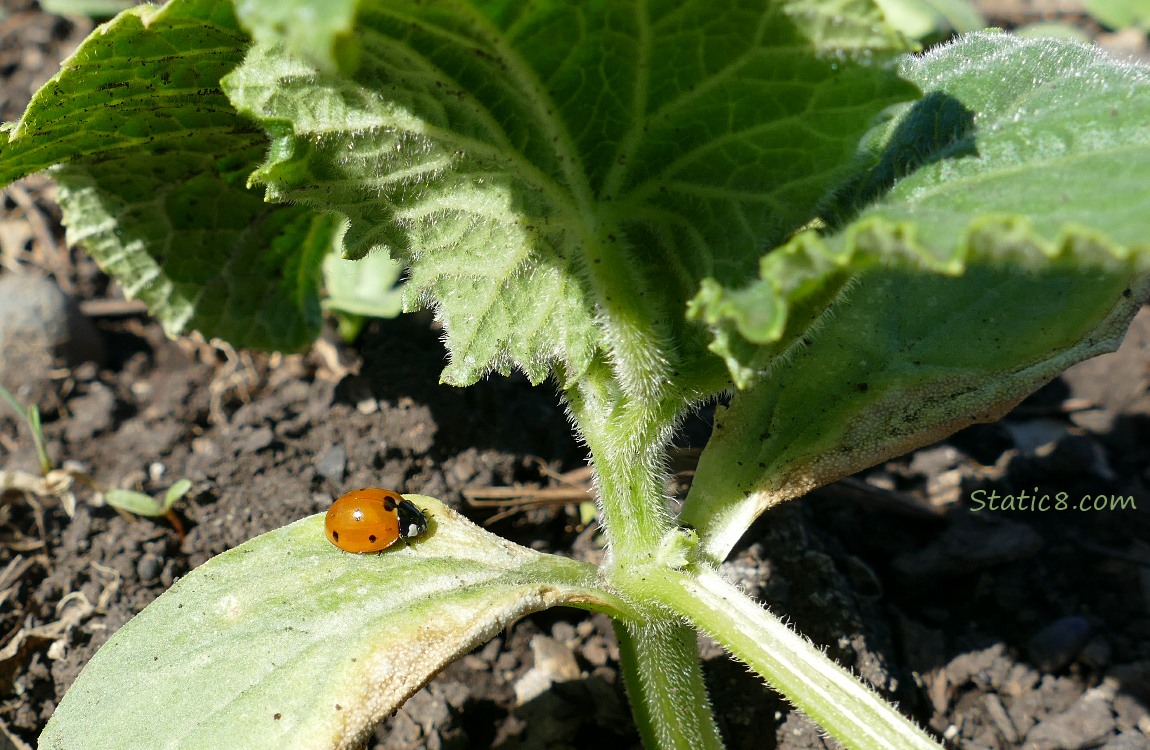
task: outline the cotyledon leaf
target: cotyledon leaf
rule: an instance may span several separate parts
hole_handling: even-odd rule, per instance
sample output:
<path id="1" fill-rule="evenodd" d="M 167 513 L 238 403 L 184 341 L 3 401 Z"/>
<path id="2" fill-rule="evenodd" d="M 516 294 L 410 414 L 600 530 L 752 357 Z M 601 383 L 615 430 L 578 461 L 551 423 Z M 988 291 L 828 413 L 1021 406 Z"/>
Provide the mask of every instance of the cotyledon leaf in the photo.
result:
<path id="1" fill-rule="evenodd" d="M 751 272 L 764 244 L 778 242 L 811 219 L 825 190 L 852 173 L 858 139 L 883 107 L 918 95 L 887 66 L 902 46 L 869 0 L 726 2 L 507 3 L 459 0 L 435 3 L 363 1 L 357 6 L 355 67 L 339 69 L 327 41 L 315 40 L 318 65 L 280 45 L 261 44 L 223 85 L 237 108 L 265 125 L 275 145 L 254 180 L 267 185 L 269 196 L 344 214 L 351 222 L 344 242 L 352 257 L 382 248 L 409 266 L 406 306 L 433 306 L 444 322 L 451 359 L 444 380 L 469 385 L 490 370 L 522 369 L 536 383 L 558 368 L 563 378 L 577 378 L 602 351 L 613 355 L 627 391 L 695 372 L 684 361 L 715 369 L 701 329 L 687 324 L 681 311 L 705 274 L 731 280 Z M 243 4 L 241 16 L 257 38 L 264 38 L 263 0 Z"/>
<path id="2" fill-rule="evenodd" d="M 930 269 L 910 236 L 872 220 L 851 240 L 856 255 L 884 256 L 884 263 L 856 270 L 820 319 L 780 358 L 768 376 L 733 395 L 729 405 L 717 412 L 715 431 L 701 457 L 680 521 L 698 530 L 706 554 L 720 561 L 753 520 L 772 505 L 942 438 L 972 423 L 997 419 L 1021 399 L 1078 361 L 1116 349 L 1130 320 L 1150 294 L 1150 248 L 1131 254 L 1087 233 L 1071 233 L 1045 244 L 1023 223 L 989 221 L 976 226 L 963 243 L 963 274 L 955 276 Z"/>
<path id="3" fill-rule="evenodd" d="M 40 750 L 122 750 L 129 747 L 178 750 L 351 748 L 442 668 L 526 614 L 557 605 L 597 609 L 628 617 L 628 607 L 600 586 L 593 566 L 519 547 L 480 529 L 431 497 L 408 495 L 428 516 L 428 533 L 376 556 L 340 552 L 325 538 L 323 516 L 316 515 L 256 538 L 205 563 L 176 584 L 120 630 L 95 655 L 63 699 L 40 739 Z"/>
<path id="4" fill-rule="evenodd" d="M 878 166 L 827 204 L 842 229 L 824 238 L 807 233 L 763 258 L 760 281 L 738 290 L 709 281 L 693 303 L 693 313 L 713 328 L 715 352 L 724 357 L 740 390 L 717 418 L 716 432 L 704 453 L 680 519 L 699 530 L 707 554 L 719 560 L 765 507 L 936 440 L 976 421 L 992 420 L 1071 364 L 1118 347 L 1131 317 L 1147 298 L 1150 247 L 1150 70 L 1115 61 L 1078 44 L 978 34 L 922 57 L 907 59 L 901 70 L 926 92 L 877 136 Z"/>

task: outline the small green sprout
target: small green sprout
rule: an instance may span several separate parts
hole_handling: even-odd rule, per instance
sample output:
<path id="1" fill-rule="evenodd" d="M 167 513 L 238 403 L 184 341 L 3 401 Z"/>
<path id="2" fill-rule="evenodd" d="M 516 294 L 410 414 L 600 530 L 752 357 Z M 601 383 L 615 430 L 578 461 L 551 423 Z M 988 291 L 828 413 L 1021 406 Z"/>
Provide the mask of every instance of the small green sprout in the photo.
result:
<path id="1" fill-rule="evenodd" d="M 53 496 L 59 499 L 70 518 L 74 514 L 75 500 L 72 487 L 77 482 L 95 491 L 97 500 L 128 514 L 153 517 L 165 516 L 173 525 L 182 539 L 184 533 L 182 524 L 172 509 L 175 503 L 190 491 L 193 482 L 183 478 L 170 486 L 161 499 L 131 490 L 105 487 L 83 471 L 68 468 L 56 469 L 47 454 L 38 407 L 34 404 L 24 408 L 8 390 L 0 386 L 0 395 L 28 425 L 39 457 L 42 472 L 41 477 L 35 477 L 24 472 L 12 471 L 0 471 L 0 489 L 14 489 L 41 497 Z"/>
<path id="2" fill-rule="evenodd" d="M 6 388 L 0 385 L 0 398 L 7 402 L 20 418 L 27 424 L 39 459 L 42 475 L 47 475 L 53 468 L 52 462 L 48 455 L 43 435 L 39 410 L 35 403 L 24 408 Z"/>

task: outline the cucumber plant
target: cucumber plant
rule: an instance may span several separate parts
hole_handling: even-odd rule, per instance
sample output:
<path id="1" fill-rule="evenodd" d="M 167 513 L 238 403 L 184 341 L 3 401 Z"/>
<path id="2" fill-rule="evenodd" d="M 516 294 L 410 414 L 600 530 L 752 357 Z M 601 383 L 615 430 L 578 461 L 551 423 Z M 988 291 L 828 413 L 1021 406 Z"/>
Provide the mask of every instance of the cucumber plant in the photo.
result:
<path id="1" fill-rule="evenodd" d="M 612 616 L 636 724 L 648 748 L 716 748 L 722 744 L 703 685 L 695 635 L 704 631 L 849 748 L 937 747 L 934 740 L 721 575 L 717 567 L 753 520 L 776 504 L 982 420 L 992 420 L 1071 364 L 1117 347 L 1150 282 L 1150 73 L 1079 44 L 980 32 L 916 56 L 869 0 L 649 0 L 507 3 L 484 0 L 174 0 L 127 11 L 95 32 L 40 91 L 0 145 L 0 182 L 52 167 L 69 233 L 175 334 L 194 328 L 240 345 L 287 349 L 305 346 L 318 331 L 323 260 L 334 244 L 350 259 L 386 254 L 405 266 L 404 308 L 432 308 L 444 327 L 450 359 L 441 380 L 459 387 L 511 369 L 556 387 L 591 458 L 607 557 L 599 567 L 521 548 L 479 529 L 433 498 L 409 496 L 429 517 L 427 534 L 375 557 L 343 553 L 324 540 L 321 517 L 306 518 L 220 555 L 186 577 L 112 637 L 67 693 L 40 740 L 41 748 L 350 748 L 441 668 L 528 613 L 563 604 Z M 685 413 L 724 396 L 687 501 L 676 515 L 665 504 L 666 448 Z"/>

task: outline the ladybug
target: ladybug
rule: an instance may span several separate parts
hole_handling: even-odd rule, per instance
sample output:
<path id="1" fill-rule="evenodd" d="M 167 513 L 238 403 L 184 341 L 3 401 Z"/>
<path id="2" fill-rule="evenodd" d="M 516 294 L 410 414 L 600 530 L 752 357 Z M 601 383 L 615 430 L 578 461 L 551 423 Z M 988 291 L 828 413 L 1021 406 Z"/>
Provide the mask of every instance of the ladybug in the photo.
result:
<path id="1" fill-rule="evenodd" d="M 425 514 L 410 501 L 405 499 L 397 492 L 379 488 L 364 488 L 348 492 L 335 501 L 326 514 L 325 531 L 327 538 L 339 549 L 354 553 L 368 553 L 379 552 L 391 546 L 398 540 L 417 537 L 426 531 L 428 524 Z"/>

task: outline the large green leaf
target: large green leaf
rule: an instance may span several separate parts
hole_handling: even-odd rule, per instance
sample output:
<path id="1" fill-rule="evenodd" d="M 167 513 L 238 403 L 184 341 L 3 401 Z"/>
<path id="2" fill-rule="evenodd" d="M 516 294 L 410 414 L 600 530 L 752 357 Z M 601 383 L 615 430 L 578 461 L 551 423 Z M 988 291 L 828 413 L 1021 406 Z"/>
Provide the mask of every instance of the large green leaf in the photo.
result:
<path id="1" fill-rule="evenodd" d="M 213 559 L 188 575 L 116 633 L 87 665 L 50 720 L 39 742 L 40 750 L 120 750 L 138 748 L 181 750 L 351 748 L 446 664 L 473 649 L 527 613 L 558 605 L 599 609 L 626 616 L 629 608 L 599 586 L 593 566 L 521 548 L 482 530 L 430 497 L 407 496 L 427 513 L 431 525 L 425 536 L 377 555 L 356 555 L 340 551 L 325 539 L 322 516 L 313 516 L 252 540 Z"/>
<path id="2" fill-rule="evenodd" d="M 583 373 L 597 352 L 611 352 L 624 387 L 639 392 L 675 372 L 688 381 L 695 367 L 713 370 L 701 331 L 685 323 L 681 311 L 705 274 L 733 281 L 751 272 L 763 245 L 778 242 L 813 217 L 819 196 L 850 173 L 859 136 L 880 108 L 917 94 L 883 66 L 900 43 L 884 33 L 880 16 L 868 0 L 736 2 L 494 3 L 360 2 L 354 68 L 324 56 L 330 40 L 314 39 L 319 63 L 291 56 L 288 46 L 259 46 L 240 69 L 225 79 L 225 88 L 239 108 L 266 125 L 276 144 L 257 177 L 274 197 L 344 214 L 352 221 L 345 243 L 354 257 L 381 247 L 409 264 L 408 305 L 432 305 L 445 323 L 451 359 L 443 377 L 456 384 L 472 383 L 490 369 L 520 368 L 539 382 L 557 365 L 567 379 Z M 262 39 L 266 1 L 245 3 L 243 20 Z"/>
<path id="3" fill-rule="evenodd" d="M 245 180 L 267 150 L 265 133 L 240 117 L 218 87 L 220 78 L 239 63 L 250 41 L 237 22 L 230 0 L 174 0 L 162 8 L 146 6 L 127 11 L 92 34 L 63 65 L 61 71 L 36 94 L 19 124 L 6 126 L 8 138 L 0 138 L 0 184 L 61 162 L 67 165 L 55 172 L 70 240 L 83 245 L 105 269 L 118 278 L 127 293 L 144 300 L 170 333 L 196 329 L 241 345 L 293 350 L 310 342 L 319 330 L 320 265 L 340 224 L 332 217 L 319 217 L 308 207 L 267 205 L 261 191 L 245 187 Z"/>
<path id="4" fill-rule="evenodd" d="M 1072 363 L 1117 347 L 1133 314 L 1147 297 L 1150 241 L 1150 73 L 1074 43 L 980 34 L 904 64 L 902 72 L 927 94 L 873 136 L 877 167 L 838 194 L 827 214 L 845 228 L 824 239 L 809 233 L 763 259 L 760 281 L 736 291 L 710 281 L 694 303 L 694 313 L 714 328 L 714 349 L 725 358 L 742 390 L 719 417 L 715 436 L 704 453 L 681 519 L 700 530 L 708 554 L 721 559 L 749 523 L 767 506 L 932 441 L 975 421 L 992 419 Z"/>

